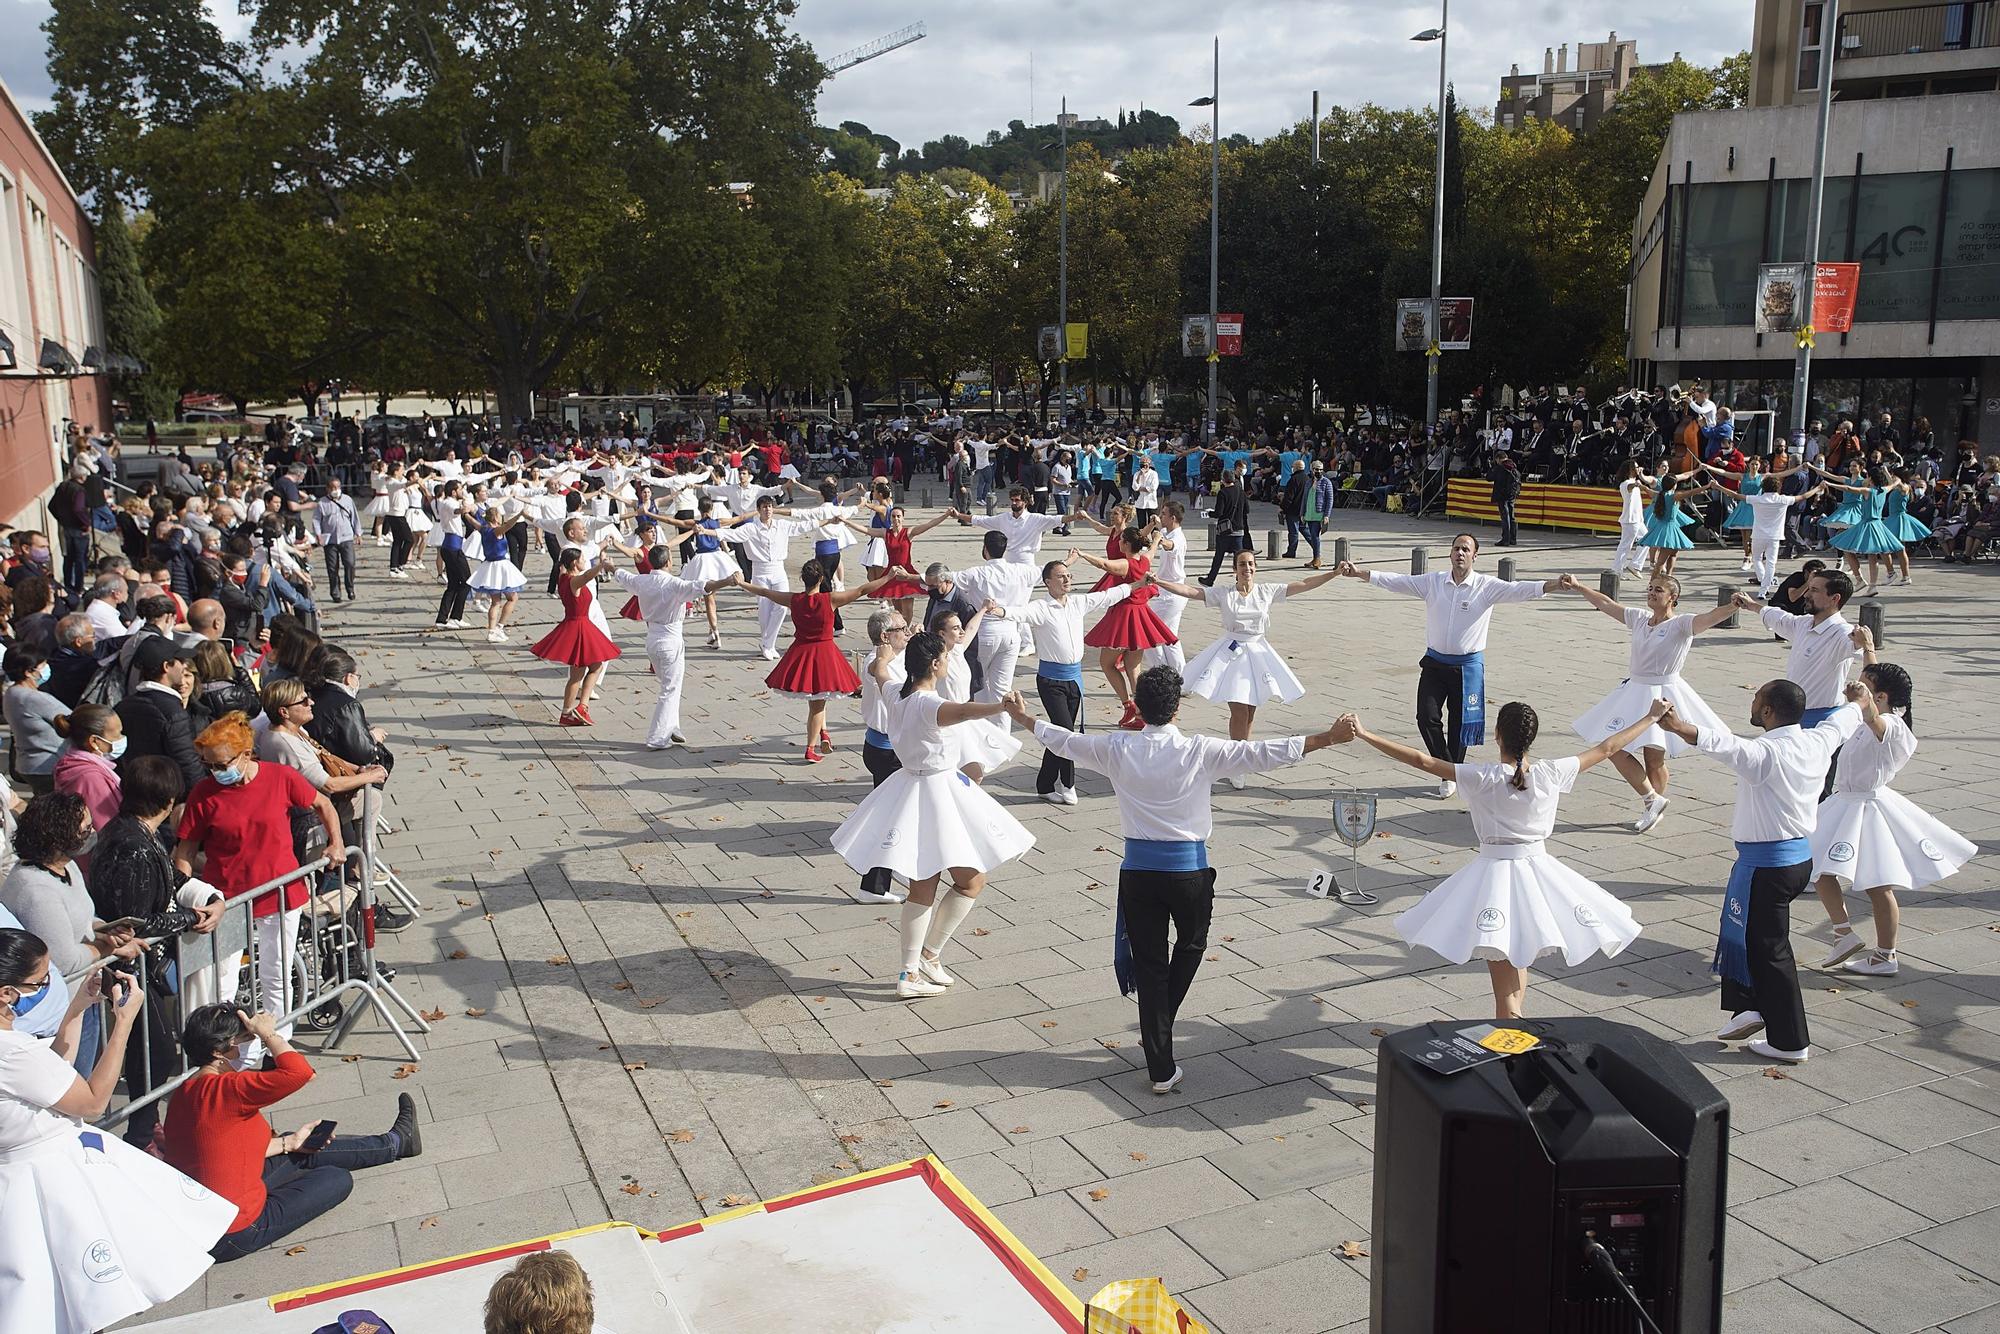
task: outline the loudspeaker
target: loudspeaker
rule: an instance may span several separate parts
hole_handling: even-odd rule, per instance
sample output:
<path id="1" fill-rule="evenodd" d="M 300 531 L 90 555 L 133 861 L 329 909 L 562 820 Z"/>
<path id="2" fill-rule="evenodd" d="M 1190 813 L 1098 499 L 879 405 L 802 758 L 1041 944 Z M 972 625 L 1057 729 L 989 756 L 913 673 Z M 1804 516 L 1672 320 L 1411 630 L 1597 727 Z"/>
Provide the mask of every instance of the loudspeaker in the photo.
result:
<path id="1" fill-rule="evenodd" d="M 1427 1056 L 1475 1021 L 1440 1021 L 1389 1035 L 1379 1043 L 1373 1195 L 1370 1328 L 1376 1334 L 1629 1334 L 1646 1328 L 1587 1245 L 1598 1242 L 1663 1334 L 1712 1334 L 1720 1329 L 1728 1123 L 1728 1102 L 1677 1048 L 1642 1030 L 1596 1018 L 1512 1021 L 1542 1043 L 1532 1051 L 1443 1075 Z"/>

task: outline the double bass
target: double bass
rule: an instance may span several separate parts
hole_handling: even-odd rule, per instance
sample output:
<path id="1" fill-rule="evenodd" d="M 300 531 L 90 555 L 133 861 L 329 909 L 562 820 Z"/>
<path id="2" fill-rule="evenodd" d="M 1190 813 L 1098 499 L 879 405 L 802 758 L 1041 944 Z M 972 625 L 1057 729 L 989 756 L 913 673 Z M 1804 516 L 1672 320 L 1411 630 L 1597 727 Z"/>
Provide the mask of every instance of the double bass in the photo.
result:
<path id="1" fill-rule="evenodd" d="M 1701 418 L 1696 414 L 1684 408 L 1683 421 L 1674 429 L 1672 446 L 1669 452 L 1667 471 L 1678 474 L 1693 471 L 1701 456 Z"/>

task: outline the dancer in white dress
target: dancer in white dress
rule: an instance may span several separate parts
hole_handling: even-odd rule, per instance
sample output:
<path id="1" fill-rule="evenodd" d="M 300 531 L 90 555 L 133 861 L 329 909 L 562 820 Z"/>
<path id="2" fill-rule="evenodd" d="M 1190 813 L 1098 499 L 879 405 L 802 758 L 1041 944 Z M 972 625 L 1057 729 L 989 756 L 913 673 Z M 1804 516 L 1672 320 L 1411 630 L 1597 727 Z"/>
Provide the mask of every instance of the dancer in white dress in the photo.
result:
<path id="1" fill-rule="evenodd" d="M 1560 580 L 1561 589 L 1578 593 L 1600 611 L 1629 627 L 1630 639 L 1627 677 L 1607 696 L 1572 723 L 1573 730 L 1587 742 L 1600 742 L 1645 712 L 1654 700 L 1666 698 L 1680 717 L 1704 729 L 1721 729 L 1725 726 L 1681 675 L 1695 635 L 1716 627 L 1735 613 L 1734 603 L 1695 615 L 1676 614 L 1682 588 L 1674 575 L 1655 574 L 1648 583 L 1646 610 L 1628 608 L 1566 574 Z M 1668 804 L 1668 757 L 1685 754 L 1693 748 L 1660 728 L 1651 728 L 1632 744 L 1611 756 L 1612 763 L 1642 800 L 1642 811 L 1632 827 L 1643 833 L 1657 825 Z"/>
<path id="2" fill-rule="evenodd" d="M 493 643 L 508 643 L 506 628 L 517 614 L 520 590 L 526 586 L 526 577 L 512 561 L 506 538 L 508 531 L 525 518 L 519 511 L 510 517 L 501 517 L 502 504 L 494 502 L 481 513 L 468 536 L 468 544 L 476 533 L 484 559 L 471 571 L 469 587 L 472 593 L 487 599 L 487 641 Z"/>
<path id="3" fill-rule="evenodd" d="M 1160 535 L 1155 547 L 1153 574 L 1157 585 L 1164 589 L 1170 584 L 1187 583 L 1186 560 L 1187 536 L 1183 528 L 1185 508 L 1181 502 L 1169 500 L 1157 509 L 1156 518 L 1160 526 Z M 1189 603 L 1189 598 L 1176 593 L 1162 592 L 1154 597 L 1152 604 L 1156 613 L 1176 637 L 1174 642 L 1155 646 L 1144 651 L 1142 661 L 1145 666 L 1166 665 L 1186 677 L 1186 659 L 1183 645 L 1179 639 L 1181 619 Z"/>
<path id="4" fill-rule="evenodd" d="M 1020 702 L 1016 694 L 992 703 L 949 703 L 937 693 L 945 646 L 935 633 L 913 635 L 904 657 L 906 679 L 889 702 L 889 736 L 902 767 L 867 794 L 831 838 L 832 845 L 859 874 L 881 867 L 907 880 L 910 894 L 900 914 L 901 966 L 895 992 L 903 1000 L 939 994 L 954 981 L 938 958 L 945 944 L 970 912 L 991 871 L 1033 848 L 1036 839 L 981 787 L 957 770 L 959 748 L 950 737 L 961 725 L 991 719 Z M 937 902 L 940 878 L 949 873 L 953 891 Z M 869 664 L 879 683 L 887 678 L 880 663 Z"/>
<path id="5" fill-rule="evenodd" d="M 1978 854 L 1977 847 L 1888 786 L 1916 751 L 1917 742 L 1910 725 L 1913 687 L 1909 673 L 1895 664 L 1875 662 L 1872 640 L 1864 645 L 1862 724 L 1836 755 L 1834 791 L 1820 806 L 1810 842 L 1817 892 L 1833 927 L 1833 946 L 1820 965 L 1870 976 L 1897 975 L 1898 889 L 1917 890 L 1947 878 Z M 1861 938 L 1849 925 L 1842 890 L 1864 889 L 1870 901 L 1877 943 L 1864 959 L 1849 959 L 1862 948 Z"/>
<path id="6" fill-rule="evenodd" d="M 955 611 L 946 610 L 937 617 L 931 629 L 944 647 L 936 691 L 948 702 L 963 703 L 971 701 L 971 670 L 966 656 L 976 642 L 977 631 L 986 617 L 999 609 L 989 602 L 963 624 Z M 999 719 L 970 723 L 951 732 L 949 741 L 958 751 L 957 767 L 975 782 L 981 782 L 1018 756 L 1024 746 Z"/>
<path id="7" fill-rule="evenodd" d="M 1460 965 L 1475 957 L 1486 959 L 1498 1019 L 1520 1018 L 1530 963 L 1545 954 L 1560 953 L 1571 967 L 1600 951 L 1613 958 L 1641 933 L 1639 924 L 1617 898 L 1546 852 L 1545 840 L 1553 830 L 1560 796 L 1572 789 L 1579 774 L 1628 746 L 1670 710 L 1662 699 L 1631 725 L 1580 754 L 1556 760 L 1530 762 L 1528 754 L 1539 730 L 1534 709 L 1517 701 L 1501 706 L 1495 726 L 1501 764 L 1454 764 L 1370 733 L 1351 714 L 1355 735 L 1395 760 L 1460 785 L 1480 844 L 1475 860 L 1452 874 L 1396 919 L 1396 929 L 1410 945 L 1425 947 Z"/>
<path id="8" fill-rule="evenodd" d="M 1213 702 L 1227 702 L 1230 716 L 1229 736 L 1233 740 L 1249 740 L 1258 706 L 1271 699 L 1289 703 L 1303 697 L 1306 691 L 1280 654 L 1268 644 L 1267 636 L 1273 604 L 1308 593 L 1339 577 L 1337 568 L 1290 583 L 1256 583 L 1256 555 L 1248 549 L 1234 553 L 1234 582 L 1226 586 L 1191 585 L 1154 578 L 1164 592 L 1213 606 L 1221 613 L 1221 629 L 1218 639 L 1188 664 L 1185 674 L 1188 692 Z M 1231 775 L 1231 786 L 1241 788 L 1245 783 L 1240 775 Z"/>
<path id="9" fill-rule="evenodd" d="M 360 517 L 369 524 L 369 535 L 374 537 L 378 546 L 390 546 L 391 539 L 382 529 L 389 512 L 388 499 L 388 472 L 379 465 L 369 473 L 370 500 L 362 509 Z"/>
<path id="10" fill-rule="evenodd" d="M 87 1081 L 69 1066 L 86 1009 L 97 1002 L 100 971 L 75 989 L 52 1046 L 19 1031 L 21 1016 L 50 997 L 50 960 L 45 942 L 30 932 L 0 928 L 0 1257 L 0 1334 L 90 1334 L 171 1299 L 197 1281 L 213 1262 L 208 1250 L 235 1221 L 238 1207 L 154 1157 L 86 1123 L 106 1110 L 124 1065 L 127 1040 L 147 998 L 134 980 L 120 980 L 104 1047 Z"/>

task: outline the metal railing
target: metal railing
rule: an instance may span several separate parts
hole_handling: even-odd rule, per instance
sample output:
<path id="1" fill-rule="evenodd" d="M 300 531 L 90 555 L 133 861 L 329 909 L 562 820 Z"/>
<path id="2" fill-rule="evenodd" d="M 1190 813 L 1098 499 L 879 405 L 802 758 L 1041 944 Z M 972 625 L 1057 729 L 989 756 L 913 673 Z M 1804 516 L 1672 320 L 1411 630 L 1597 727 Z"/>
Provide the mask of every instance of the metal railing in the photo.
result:
<path id="1" fill-rule="evenodd" d="M 2000 47 L 2000 8 L 1993 0 L 1965 0 L 1959 3 L 1943 3 L 1842 13 L 1840 19 L 1836 58 L 1857 58 L 1945 52 Z"/>

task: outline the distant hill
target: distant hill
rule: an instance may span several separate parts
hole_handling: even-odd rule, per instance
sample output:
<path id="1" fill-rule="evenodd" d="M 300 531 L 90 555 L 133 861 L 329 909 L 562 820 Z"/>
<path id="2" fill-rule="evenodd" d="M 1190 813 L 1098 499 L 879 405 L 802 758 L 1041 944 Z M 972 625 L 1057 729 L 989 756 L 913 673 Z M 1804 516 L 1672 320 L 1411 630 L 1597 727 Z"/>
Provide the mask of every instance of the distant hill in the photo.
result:
<path id="1" fill-rule="evenodd" d="M 887 185 L 898 174 L 921 174 L 947 168 L 967 168 L 1004 189 L 1032 190 L 1039 172 L 1056 170 L 1060 167 L 1059 128 L 1054 122 L 1031 126 L 1018 119 L 1009 122 L 1005 130 L 990 130 L 980 144 L 950 134 L 925 143 L 921 149 L 904 147 L 890 136 L 875 133 L 864 124 L 852 121 L 817 129 L 828 169 L 851 177 L 869 186 Z M 1183 137 L 1177 119 L 1147 109 L 1132 114 L 1120 110 L 1114 119 L 1079 118 L 1068 131 L 1071 145 L 1090 143 L 1107 161 L 1139 148 L 1165 145 Z"/>

